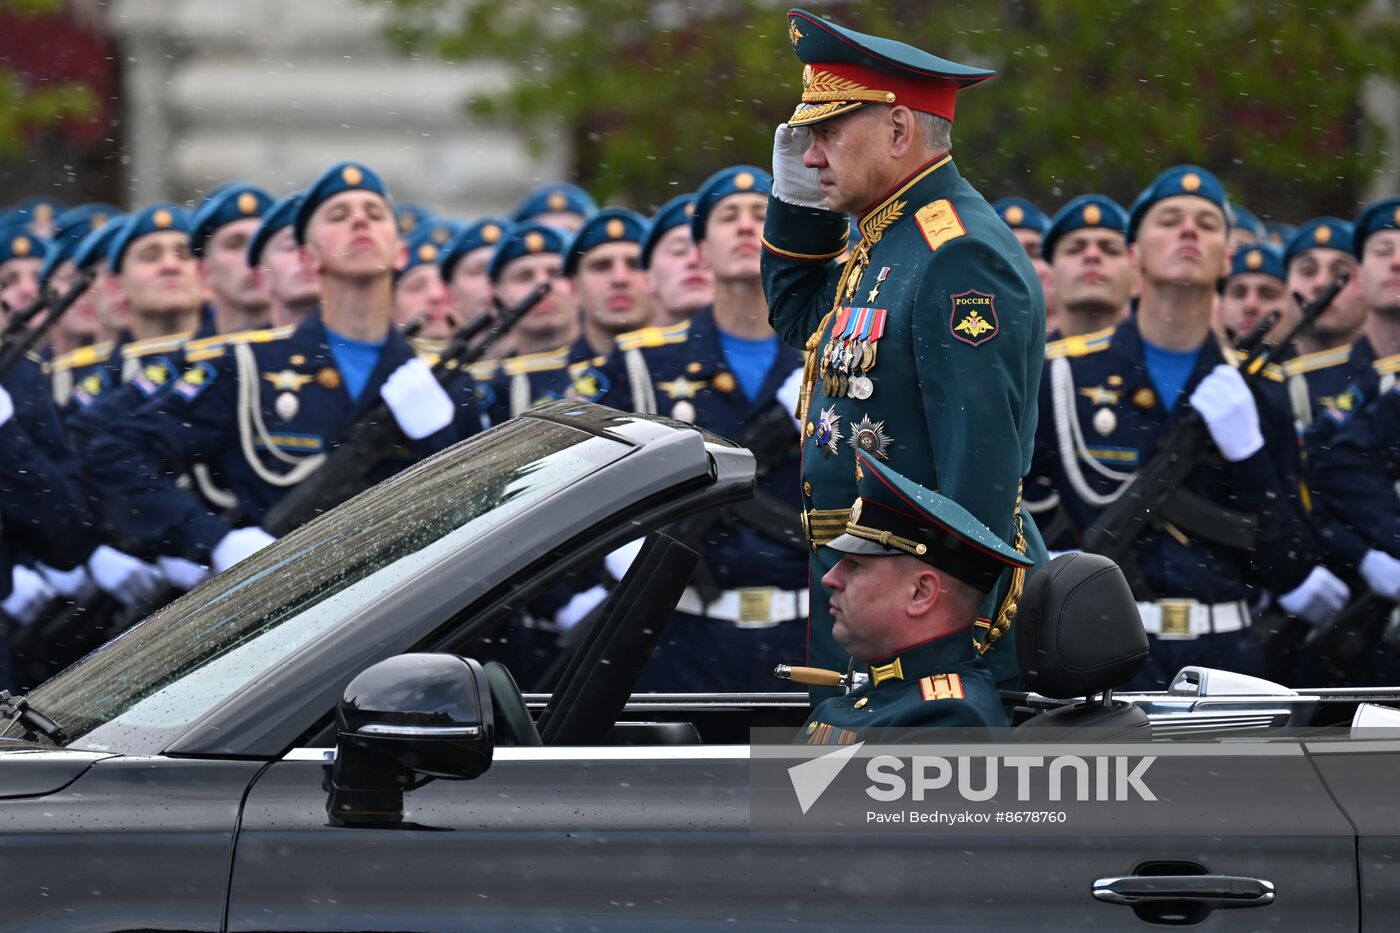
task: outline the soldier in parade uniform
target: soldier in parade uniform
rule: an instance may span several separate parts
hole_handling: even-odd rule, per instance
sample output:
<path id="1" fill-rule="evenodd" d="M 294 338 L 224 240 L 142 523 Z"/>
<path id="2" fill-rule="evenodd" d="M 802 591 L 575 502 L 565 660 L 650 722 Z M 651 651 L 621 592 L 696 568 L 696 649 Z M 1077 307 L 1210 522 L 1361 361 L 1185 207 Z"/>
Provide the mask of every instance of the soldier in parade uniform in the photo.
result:
<path id="1" fill-rule="evenodd" d="M 493 217 L 480 220 L 464 228 L 444 247 L 439 256 L 440 275 L 448 289 L 454 317 L 460 327 L 471 326 L 481 315 L 490 313 L 495 292 L 487 269 L 495 247 L 511 226 L 508 220 Z M 506 347 L 498 344 L 493 353 L 497 356 L 504 355 Z"/>
<path id="2" fill-rule="evenodd" d="M 319 281 L 295 239 L 292 223 L 305 193 L 297 192 L 283 198 L 266 211 L 248 244 L 247 261 L 254 274 L 267 291 L 269 299 L 269 319 L 273 328 L 299 324 L 318 308 L 320 297 Z"/>
<path id="3" fill-rule="evenodd" d="M 1009 723 L 994 679 L 973 645 L 972 628 L 983 601 L 1007 568 L 1029 569 L 1032 561 L 1008 545 L 952 500 L 912 483 L 877 458 L 858 451 L 859 497 L 852 506 L 844 532 L 824 546 L 839 558 L 821 581 L 830 591 L 834 638 L 853 658 L 869 667 L 870 679 L 847 695 L 827 698 L 814 709 L 799 738 L 809 744 L 846 744 L 860 739 L 864 730 L 878 728 L 1006 727 Z"/>
<path id="4" fill-rule="evenodd" d="M 99 229 L 120 212 L 108 204 L 95 203 L 82 205 L 64 212 L 56 221 L 54 239 L 40 272 L 39 286 L 58 296 L 67 292 L 78 275 L 72 258 L 85 236 L 94 229 Z M 68 309 L 48 335 L 51 360 L 56 360 L 80 347 L 91 345 L 103 339 L 103 328 L 97 316 L 95 290 L 89 287 Z"/>
<path id="5" fill-rule="evenodd" d="M 1268 235 L 1264 224 L 1251 212 L 1241 205 L 1231 202 L 1230 207 L 1230 235 L 1228 247 L 1231 258 L 1243 248 L 1247 246 L 1268 243 Z"/>
<path id="6" fill-rule="evenodd" d="M 653 324 L 665 326 L 686 320 L 697 311 L 712 304 L 714 297 L 713 274 L 704 261 L 692 236 L 690 220 L 694 210 L 695 194 L 677 195 L 660 208 L 652 219 L 642 243 L 640 257 L 641 268 L 647 272 L 655 305 Z"/>
<path id="7" fill-rule="evenodd" d="M 29 231 L 26 227 L 11 224 L 0 228 L 0 300 L 3 304 L 6 316 L 27 306 L 39 296 L 40 273 L 50 248 L 47 242 Z"/>
<path id="8" fill-rule="evenodd" d="M 102 335 L 100 341 L 57 357 L 49 364 L 55 401 L 65 416 L 74 410 L 85 408 L 121 382 L 120 350 L 130 340 L 128 303 L 119 281 L 107 264 L 108 248 L 127 220 L 126 215 L 116 215 L 99 228 L 92 230 L 79 241 L 72 255 L 73 273 L 91 271 L 96 274 L 88 291 Z"/>
<path id="9" fill-rule="evenodd" d="M 612 353 L 617 335 L 640 329 L 651 322 L 652 308 L 645 275 L 640 267 L 641 241 L 647 229 L 646 219 L 631 210 L 608 208 L 589 216 L 565 248 L 562 274 L 572 282 L 581 316 L 582 332 L 572 354 L 575 360 L 605 358 Z M 582 393 L 596 398 L 599 393 Z"/>
<path id="10" fill-rule="evenodd" d="M 803 103 L 775 136 L 775 183 L 764 236 L 763 274 L 773 327 L 791 345 L 808 349 L 808 378 L 802 392 L 804 509 L 812 549 L 810 664 L 844 670 L 847 655 L 832 638 L 826 591 L 817 584 L 835 562 L 823 546 L 841 532 L 854 492 L 854 453 L 858 450 L 890 463 L 915 482 L 951 498 L 1036 562 L 1046 556 L 1038 534 L 1020 510 L 1020 480 L 1030 466 L 1045 323 L 1042 289 L 1023 247 L 982 197 L 962 178 L 948 153 L 955 95 L 994 73 L 942 59 L 901 43 L 860 34 L 796 10 L 789 14 L 788 36 L 803 65 Z M 1011 626 L 1025 571 L 1005 574 L 977 627 L 978 641 L 998 681 L 1017 679 Z M 846 212 L 859 213 L 862 241 L 842 268 L 830 263 L 846 249 Z"/>
<path id="11" fill-rule="evenodd" d="M 438 261 L 443 246 L 436 242 L 435 232 L 439 229 L 430 221 L 420 225 L 404 237 L 407 257 L 404 267 L 395 273 L 392 322 L 400 328 L 415 327 L 416 335 L 411 342 L 417 347 L 439 350 L 455 329 L 449 295 L 439 271 Z"/>
<path id="12" fill-rule="evenodd" d="M 248 245 L 261 224 L 261 219 L 273 205 L 272 197 L 261 189 L 247 183 L 235 182 L 224 186 L 204 201 L 194 213 L 190 238 L 190 250 L 200 261 L 200 274 L 207 287 L 215 332 L 224 333 L 267 327 L 270 322 L 270 297 L 265 283 L 253 271 L 248 254 Z"/>
<path id="13" fill-rule="evenodd" d="M 1354 226 L 1353 250 L 1359 261 L 1358 280 L 1367 315 L 1354 355 L 1359 358 L 1371 357 L 1370 372 L 1359 378 L 1357 386 L 1362 398 L 1370 399 L 1389 391 L 1396 383 L 1396 377 L 1400 370 L 1400 197 L 1390 197 L 1368 206 L 1358 217 Z"/>
<path id="14" fill-rule="evenodd" d="M 1297 313 L 1286 290 L 1287 277 L 1281 252 L 1271 244 L 1259 243 L 1240 247 L 1234 252 L 1218 310 L 1220 334 L 1232 343 L 1251 333 L 1261 320 L 1275 310 L 1281 313 L 1278 321 L 1263 338 L 1271 343 L 1283 338 L 1292 325 L 1291 316 Z"/>
<path id="15" fill-rule="evenodd" d="M 998 216 L 1010 227 L 1030 259 L 1042 286 L 1047 316 L 1047 334 L 1058 327 L 1059 304 L 1054 288 L 1050 265 L 1046 252 L 1043 248 L 1043 241 L 1050 228 L 1050 218 L 1033 203 L 1023 198 L 1015 197 L 1004 197 L 991 204 Z"/>
<path id="16" fill-rule="evenodd" d="M 1047 340 L 1089 334 L 1115 326 L 1126 316 L 1132 289 L 1132 275 L 1126 239 L 1128 215 L 1117 203 L 1102 195 L 1088 194 L 1071 200 L 1058 212 L 1048 228 L 1041 244 L 1044 260 L 1050 264 L 1052 285 L 1058 304 L 1054 330 L 1047 335 Z"/>
<path id="17" fill-rule="evenodd" d="M 535 188 L 523 198 L 512 213 L 511 221 L 516 224 L 534 221 L 554 228 L 568 235 L 577 231 L 584 221 L 598 209 L 596 202 L 587 192 L 577 186 L 566 183 L 550 183 Z"/>
<path id="18" fill-rule="evenodd" d="M 1153 525 L 1134 542 L 1135 569 L 1128 573 L 1151 644 L 1151 655 L 1131 686 L 1161 690 L 1184 664 L 1200 664 L 1262 675 L 1263 656 L 1250 631 L 1250 605 L 1268 589 L 1306 602 L 1327 588 L 1325 570 L 1316 567 L 1316 543 L 1298 504 L 1297 441 L 1281 402 L 1252 393 L 1209 332 L 1216 283 L 1226 270 L 1227 226 L 1224 189 L 1211 173 L 1192 166 L 1179 166 L 1162 173 L 1138 198 L 1130 212 L 1128 238 L 1143 290 L 1137 314 L 1111 331 L 1060 340 L 1047 347 L 1034 474 L 1048 477 L 1075 526 L 1083 531 L 1119 496 L 1189 405 L 1202 415 L 1219 458 L 1209 457 L 1193 471 L 1185 485 L 1217 510 L 1236 510 L 1258 516 L 1257 543 L 1245 550 L 1184 533 L 1169 521 Z"/>
<path id="19" fill-rule="evenodd" d="M 87 446 L 88 481 L 100 496 L 105 515 L 122 542 L 145 553 L 176 554 L 221 571 L 269 543 L 273 537 L 257 525 L 268 509 L 292 486 L 314 473 L 326 454 L 338 445 L 349 426 L 384 402 L 409 442 L 366 478 L 373 482 L 476 431 L 480 420 L 469 391 L 450 397 L 390 323 L 393 270 L 406 260 L 387 189 L 369 167 L 347 162 L 331 167 L 309 188 L 292 225 L 321 281 L 324 308 L 295 328 L 245 332 L 192 343 L 187 350 L 190 365 L 169 392 L 110 425 Z M 234 528 L 173 482 L 174 469 L 198 462 L 218 464 L 235 493 L 247 527 Z"/>

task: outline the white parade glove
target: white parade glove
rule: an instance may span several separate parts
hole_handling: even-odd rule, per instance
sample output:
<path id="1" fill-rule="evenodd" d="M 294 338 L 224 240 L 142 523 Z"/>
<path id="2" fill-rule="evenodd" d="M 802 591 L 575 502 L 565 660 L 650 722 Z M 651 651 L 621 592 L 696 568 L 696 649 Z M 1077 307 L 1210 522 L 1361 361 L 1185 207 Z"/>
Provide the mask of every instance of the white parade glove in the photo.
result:
<path id="1" fill-rule="evenodd" d="M 89 558 L 87 567 L 97 585 L 123 605 L 130 608 L 149 599 L 159 591 L 163 582 L 160 572 L 153 565 L 106 545 L 100 545 Z"/>
<path id="2" fill-rule="evenodd" d="M 1313 569 L 1303 583 L 1293 590 L 1278 597 L 1279 604 L 1285 611 L 1314 625 L 1320 625 L 1331 615 L 1345 606 L 1350 597 L 1350 591 L 1346 584 L 1324 567 L 1319 565 Z"/>
<path id="3" fill-rule="evenodd" d="M 817 169 L 803 165 L 803 155 L 811 143 L 811 130 L 806 127 L 793 127 L 783 123 L 778 125 L 775 134 L 773 156 L 773 176 L 772 193 L 778 199 L 795 206 L 827 210 L 827 201 L 818 180 L 819 174 Z"/>
<path id="4" fill-rule="evenodd" d="M 404 363 L 389 376 L 380 390 L 381 396 L 390 409 L 399 426 L 410 439 L 417 440 L 427 437 L 445 428 L 453 421 L 454 409 L 451 399 L 433 375 L 427 363 L 418 357 Z"/>
<path id="5" fill-rule="evenodd" d="M 776 393 L 776 399 L 792 417 L 793 422 L 800 436 L 802 432 L 802 423 L 797 420 L 796 413 L 799 407 L 801 390 L 804 377 L 804 367 L 797 367 L 778 389 Z"/>
<path id="6" fill-rule="evenodd" d="M 1189 399 L 1191 406 L 1199 412 L 1205 421 L 1213 441 L 1227 461 L 1236 462 L 1245 460 L 1262 448 L 1264 442 L 1260 428 L 1258 411 L 1252 394 L 1237 370 L 1221 363 L 1200 383 Z"/>
<path id="7" fill-rule="evenodd" d="M 14 415 L 14 408 L 13 401 L 7 390 L 0 386 L 0 426 L 2 426 Z"/>
<path id="8" fill-rule="evenodd" d="M 83 602 L 95 595 L 97 588 L 83 565 L 67 571 L 61 571 L 42 563 L 37 563 L 36 568 L 58 595 L 72 602 Z"/>
<path id="9" fill-rule="evenodd" d="M 1359 569 L 1367 584 L 1374 593 L 1392 601 L 1400 601 L 1400 561 L 1384 552 L 1375 549 L 1368 551 L 1361 562 Z"/>
<path id="10" fill-rule="evenodd" d="M 555 626 L 562 632 L 571 630 L 608 597 L 609 591 L 603 585 L 597 585 L 585 591 L 577 594 L 554 616 Z"/>
<path id="11" fill-rule="evenodd" d="M 14 565 L 12 575 L 12 591 L 0 606 L 11 618 L 21 625 L 30 625 L 38 618 L 44 609 L 55 597 L 55 592 L 44 579 L 42 575 L 27 567 Z"/>
<path id="12" fill-rule="evenodd" d="M 158 568 L 169 584 L 182 591 L 187 591 L 197 586 L 210 576 L 209 570 L 203 566 L 183 558 L 159 556 L 156 561 Z"/>
<path id="13" fill-rule="evenodd" d="M 221 573 L 275 541 L 277 539 L 259 527 L 253 526 L 234 530 L 225 535 L 214 548 L 211 555 L 211 566 L 214 574 Z"/>
<path id="14" fill-rule="evenodd" d="M 619 581 L 623 578 L 633 562 L 639 554 L 645 539 L 637 539 L 616 549 L 604 558 L 605 567 L 615 580 Z"/>

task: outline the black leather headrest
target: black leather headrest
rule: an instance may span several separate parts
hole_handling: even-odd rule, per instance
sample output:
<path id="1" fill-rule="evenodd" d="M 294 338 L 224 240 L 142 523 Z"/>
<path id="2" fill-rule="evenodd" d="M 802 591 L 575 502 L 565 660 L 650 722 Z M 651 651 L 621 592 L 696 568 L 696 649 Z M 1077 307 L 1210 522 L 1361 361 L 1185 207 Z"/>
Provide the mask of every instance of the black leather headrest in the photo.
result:
<path id="1" fill-rule="evenodd" d="M 1078 552 L 1059 556 L 1036 572 L 1025 587 L 1016 618 L 1016 645 L 1021 674 L 1028 689 L 1053 699 L 1083 696 L 1120 686 L 1137 673 L 1147 657 L 1149 646 L 1134 597 L 1122 572 L 1114 562 L 1100 555 Z"/>

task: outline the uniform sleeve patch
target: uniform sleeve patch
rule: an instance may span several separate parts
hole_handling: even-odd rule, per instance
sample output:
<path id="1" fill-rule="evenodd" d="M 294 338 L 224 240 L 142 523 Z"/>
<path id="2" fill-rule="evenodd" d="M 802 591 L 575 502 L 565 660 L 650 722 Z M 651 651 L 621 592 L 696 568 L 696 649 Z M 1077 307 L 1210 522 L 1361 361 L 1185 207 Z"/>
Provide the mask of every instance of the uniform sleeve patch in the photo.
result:
<path id="1" fill-rule="evenodd" d="M 207 361 L 201 361 L 185 372 L 175 384 L 172 391 L 187 401 L 192 401 L 208 389 L 211 384 L 216 380 L 218 373 L 217 368 Z"/>
<path id="2" fill-rule="evenodd" d="M 916 212 L 915 218 L 931 251 L 935 251 L 947 242 L 966 235 L 966 230 L 956 210 L 948 199 L 940 199 L 924 206 Z"/>
<path id="3" fill-rule="evenodd" d="M 570 388 L 567 393 L 567 398 L 588 401 L 596 401 L 604 395 L 610 389 L 610 380 L 597 367 L 589 366 L 575 374 Z"/>
<path id="4" fill-rule="evenodd" d="M 995 295 L 973 290 L 951 296 L 950 329 L 953 337 L 974 347 L 984 344 L 997 335 L 999 327 L 994 303 Z"/>
<path id="5" fill-rule="evenodd" d="M 932 701 L 950 699 L 964 699 L 964 691 L 960 676 L 956 674 L 939 674 L 923 677 L 920 681 L 920 687 L 923 699 L 927 701 Z"/>

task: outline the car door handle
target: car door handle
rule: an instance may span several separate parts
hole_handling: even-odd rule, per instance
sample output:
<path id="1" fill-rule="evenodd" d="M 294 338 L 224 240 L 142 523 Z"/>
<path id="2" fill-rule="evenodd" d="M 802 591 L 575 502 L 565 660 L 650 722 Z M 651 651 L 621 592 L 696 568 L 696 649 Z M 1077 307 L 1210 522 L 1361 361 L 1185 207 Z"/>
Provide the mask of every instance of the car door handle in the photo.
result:
<path id="1" fill-rule="evenodd" d="M 1098 879 L 1093 883 L 1092 894 L 1095 899 L 1107 903 L 1129 906 L 1142 906 L 1171 901 L 1187 901 L 1213 909 L 1233 909 L 1268 906 L 1274 902 L 1275 886 L 1267 880 L 1236 876 L 1214 875 L 1133 875 Z"/>

